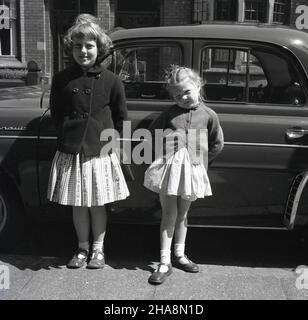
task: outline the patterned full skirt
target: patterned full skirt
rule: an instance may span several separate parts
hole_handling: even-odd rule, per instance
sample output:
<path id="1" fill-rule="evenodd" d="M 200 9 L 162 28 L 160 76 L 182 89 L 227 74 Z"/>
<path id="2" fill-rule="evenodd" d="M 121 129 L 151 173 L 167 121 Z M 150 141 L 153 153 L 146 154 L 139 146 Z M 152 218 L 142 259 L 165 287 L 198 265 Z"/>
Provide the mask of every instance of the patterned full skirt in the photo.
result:
<path id="1" fill-rule="evenodd" d="M 148 168 L 145 173 L 144 186 L 154 192 L 162 194 L 181 196 L 184 200 L 194 201 L 198 198 L 203 198 L 206 196 L 211 196 L 212 192 L 207 172 L 203 164 L 192 164 L 190 160 L 188 150 L 185 148 L 181 148 L 166 160 L 159 156 Z"/>
<path id="2" fill-rule="evenodd" d="M 65 205 L 89 207 L 94 206 L 102 206 L 105 204 L 124 199 L 129 196 L 129 192 L 118 158 L 115 153 L 108 155 L 93 157 L 87 157 L 82 154 L 69 154 L 57 151 L 54 157 L 51 169 L 48 187 L 47 197 L 50 201 Z"/>

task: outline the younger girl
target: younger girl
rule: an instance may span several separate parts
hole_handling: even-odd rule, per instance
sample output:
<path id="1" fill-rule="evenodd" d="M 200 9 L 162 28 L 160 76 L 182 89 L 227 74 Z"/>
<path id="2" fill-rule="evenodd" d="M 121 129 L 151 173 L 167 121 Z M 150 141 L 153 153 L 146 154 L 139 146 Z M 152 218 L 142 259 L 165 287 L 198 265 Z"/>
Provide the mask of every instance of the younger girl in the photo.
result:
<path id="1" fill-rule="evenodd" d="M 101 60 L 107 53 L 111 44 L 111 40 L 95 22 L 76 22 L 68 31 L 64 40 L 65 49 L 73 59 L 73 65 L 55 75 L 52 82 L 50 101 L 51 116 L 57 129 L 58 137 L 58 144 L 57 151 L 52 164 L 48 189 L 48 199 L 60 204 L 73 207 L 73 221 L 78 240 L 78 249 L 66 266 L 70 268 L 79 268 L 85 265 L 89 257 L 88 268 L 96 269 L 104 267 L 104 260 L 103 245 L 106 229 L 107 217 L 104 205 L 128 197 L 129 193 L 116 153 L 102 154 L 102 146 L 108 142 L 100 141 L 100 135 L 104 129 L 114 128 L 121 133 L 124 121 L 127 117 L 127 113 L 124 90 L 121 80 L 115 75 L 100 65 Z M 91 230 L 93 240 L 91 256 L 89 240 Z"/>
<path id="2" fill-rule="evenodd" d="M 223 133 L 216 113 L 204 104 L 200 92 L 202 84 L 199 76 L 191 69 L 178 66 L 172 66 L 167 78 L 167 89 L 176 103 L 160 115 L 151 126 L 152 133 L 156 129 L 166 129 L 162 149 L 145 173 L 144 186 L 153 191 L 159 193 L 162 210 L 162 218 L 160 228 L 160 263 L 148 280 L 153 284 L 161 284 L 172 273 L 171 254 L 171 244 L 174 235 L 174 252 L 175 256 L 173 264 L 186 272 L 199 272 L 199 267 L 185 256 L 185 244 L 187 229 L 187 214 L 192 201 L 212 194 L 207 172 L 208 163 L 214 159 L 223 147 Z M 156 146 L 161 144 L 156 142 Z"/>

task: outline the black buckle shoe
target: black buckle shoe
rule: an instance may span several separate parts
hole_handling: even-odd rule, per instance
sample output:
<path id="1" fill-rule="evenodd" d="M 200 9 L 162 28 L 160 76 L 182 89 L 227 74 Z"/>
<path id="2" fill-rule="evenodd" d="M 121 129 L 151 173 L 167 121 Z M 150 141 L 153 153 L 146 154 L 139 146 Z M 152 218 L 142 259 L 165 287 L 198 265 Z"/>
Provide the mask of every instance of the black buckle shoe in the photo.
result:
<path id="1" fill-rule="evenodd" d="M 175 257 L 173 263 L 173 265 L 177 268 L 182 270 L 186 272 L 193 273 L 198 273 L 199 271 L 199 266 L 190 260 L 188 259 L 186 255 L 185 255 L 182 257 Z M 183 258 L 183 257 L 187 259 L 188 261 L 189 262 L 185 263 L 180 262 L 180 259 Z"/>
<path id="2" fill-rule="evenodd" d="M 166 264 L 160 263 L 157 268 L 152 274 L 149 278 L 149 283 L 154 284 L 162 284 L 166 279 L 171 274 L 173 270 L 172 269 L 172 265 L 170 264 Z M 163 266 L 167 266 L 168 268 L 169 269 L 165 272 L 160 272 L 160 267 Z"/>
<path id="3" fill-rule="evenodd" d="M 98 249 L 93 251 L 89 262 L 87 266 L 88 269 L 100 269 L 104 268 L 105 264 L 104 254 L 102 250 Z M 101 255 L 101 257 L 98 256 Z"/>
<path id="4" fill-rule="evenodd" d="M 83 267 L 85 265 L 88 258 L 89 251 L 84 249 L 80 249 L 80 247 L 76 252 L 73 257 L 67 264 L 67 268 L 70 268 L 75 269 Z"/>

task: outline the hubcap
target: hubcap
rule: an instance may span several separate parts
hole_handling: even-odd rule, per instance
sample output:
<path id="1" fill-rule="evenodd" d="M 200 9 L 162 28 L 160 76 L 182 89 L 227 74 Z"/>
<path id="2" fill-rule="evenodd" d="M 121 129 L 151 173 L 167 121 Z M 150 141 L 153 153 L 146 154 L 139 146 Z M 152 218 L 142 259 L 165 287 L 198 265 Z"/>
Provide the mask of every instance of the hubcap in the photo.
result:
<path id="1" fill-rule="evenodd" d="M 7 210 L 5 202 L 1 194 L 0 196 L 0 234 L 3 230 L 5 225 L 6 225 L 7 219 Z"/>

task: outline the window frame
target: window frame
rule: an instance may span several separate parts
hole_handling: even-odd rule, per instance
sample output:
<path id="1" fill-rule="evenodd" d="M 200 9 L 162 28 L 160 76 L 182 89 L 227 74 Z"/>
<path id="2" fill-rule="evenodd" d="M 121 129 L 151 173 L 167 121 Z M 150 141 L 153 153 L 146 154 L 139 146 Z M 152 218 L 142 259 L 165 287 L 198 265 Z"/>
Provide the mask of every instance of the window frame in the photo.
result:
<path id="1" fill-rule="evenodd" d="M 3 58 L 17 58 L 18 54 L 18 40 L 19 35 L 18 30 L 19 8 L 19 1 L 15 0 L 14 5 L 14 7 L 11 7 L 11 1 L 9 4 L 9 25 L 10 25 L 8 29 L 5 30 L 9 30 L 9 41 L 10 53 L 8 54 L 2 54 L 1 43 L 1 39 L 0 42 L 0 57 Z M 0 5 L 5 5 L 3 2 L 5 1 L 0 1 Z"/>
<path id="2" fill-rule="evenodd" d="M 245 0 L 244 5 L 244 21 L 249 22 L 261 23 L 265 23 L 267 21 L 268 9 L 268 1 L 264 0 Z M 247 18 L 247 14 L 250 13 L 251 16 L 255 10 L 256 12 L 256 19 Z M 264 15 L 264 17 L 260 17 L 263 19 L 260 19 L 259 14 L 260 13 Z M 253 4 L 257 6 L 257 8 L 252 8 Z M 250 6 L 250 8 L 248 8 L 248 3 Z M 260 11 L 260 7 L 261 5 L 262 9 Z"/>
<path id="3" fill-rule="evenodd" d="M 110 53 L 108 57 L 112 56 L 112 71 L 118 75 L 114 68 L 116 68 L 115 63 L 114 55 L 117 50 L 130 49 L 130 50 L 143 48 L 141 49 L 149 48 L 154 48 L 174 47 L 179 50 L 180 58 L 180 64 L 183 65 L 185 60 L 184 57 L 184 47 L 182 43 L 177 41 L 173 41 L 167 40 L 168 41 L 152 40 L 154 41 L 137 42 L 139 41 L 134 42 L 128 41 L 130 42 L 124 42 L 115 44 Z M 153 97 L 143 98 L 137 98 L 127 97 L 127 100 L 141 100 L 146 101 L 150 100 L 159 101 L 170 101 L 172 98 L 165 99 Z M 144 83 L 150 82 L 159 84 L 160 83 L 166 83 L 162 80 L 160 81 L 145 81 Z M 125 81 L 122 81 L 125 87 Z M 135 82 L 129 82 L 132 83 L 138 83 L 137 81 Z"/>
<path id="4" fill-rule="evenodd" d="M 194 0 L 193 4 L 192 5 L 192 19 L 194 23 L 202 23 L 202 21 L 206 21 L 207 19 L 209 7 L 208 9 L 208 1 L 206 0 Z"/>
<path id="5" fill-rule="evenodd" d="M 297 107 L 302 108 L 306 106 L 308 102 L 308 93 L 307 82 L 308 80 L 302 67 L 297 57 L 289 50 L 275 45 L 265 44 L 258 44 L 250 42 L 245 43 L 224 42 L 210 41 L 200 47 L 198 66 L 199 73 L 202 78 L 202 55 L 204 50 L 214 48 L 230 49 L 246 51 L 251 52 L 255 56 L 254 52 L 259 51 L 268 52 L 277 56 L 285 60 L 287 64 L 292 66 L 294 71 L 297 75 L 299 84 L 305 97 L 305 102 L 299 105 L 283 104 L 280 102 L 249 102 L 249 80 L 250 74 L 247 74 L 246 87 L 245 86 L 246 94 L 246 99 L 242 101 L 216 100 L 210 100 L 204 99 L 209 103 L 236 104 L 259 105 L 265 105 L 273 107 L 277 107 L 281 106 L 286 107 Z M 265 69 L 261 63 L 263 71 L 268 82 L 270 83 L 269 78 L 270 78 L 267 74 L 268 70 Z M 248 64 L 247 69 L 249 73 L 249 64 Z M 225 83 L 228 85 L 228 82 Z M 227 81 L 229 77 L 228 75 Z M 250 59 L 246 60 L 249 61 Z"/>
<path id="6" fill-rule="evenodd" d="M 236 46 L 232 46 L 225 44 L 209 44 L 207 45 L 202 47 L 200 51 L 200 53 L 199 74 L 203 80 L 202 57 L 203 53 L 205 50 L 212 49 L 219 49 L 228 50 L 229 54 L 228 55 L 229 58 L 230 56 L 230 52 L 233 50 L 247 52 L 247 56 L 249 57 L 250 48 L 246 47 Z M 245 77 L 245 87 L 243 88 L 245 91 L 244 99 L 242 101 L 222 100 L 207 100 L 205 95 L 205 101 L 212 103 L 218 102 L 225 103 L 233 103 L 240 104 L 238 103 L 244 104 L 248 103 L 249 87 L 249 68 L 248 59 Z M 230 67 L 231 64 L 228 57 L 227 65 L 226 77 L 226 81 L 223 85 L 227 87 L 232 87 L 229 82 L 230 76 Z M 233 58 L 234 62 L 235 60 L 235 55 Z"/>
<path id="7" fill-rule="evenodd" d="M 290 1 L 288 0 L 276 0 L 274 1 L 273 12 L 273 23 L 278 24 L 287 24 L 287 22 L 289 10 Z M 284 10 L 278 10 L 282 8 L 282 6 Z M 283 17 L 282 19 L 278 19 L 281 17 Z"/>

